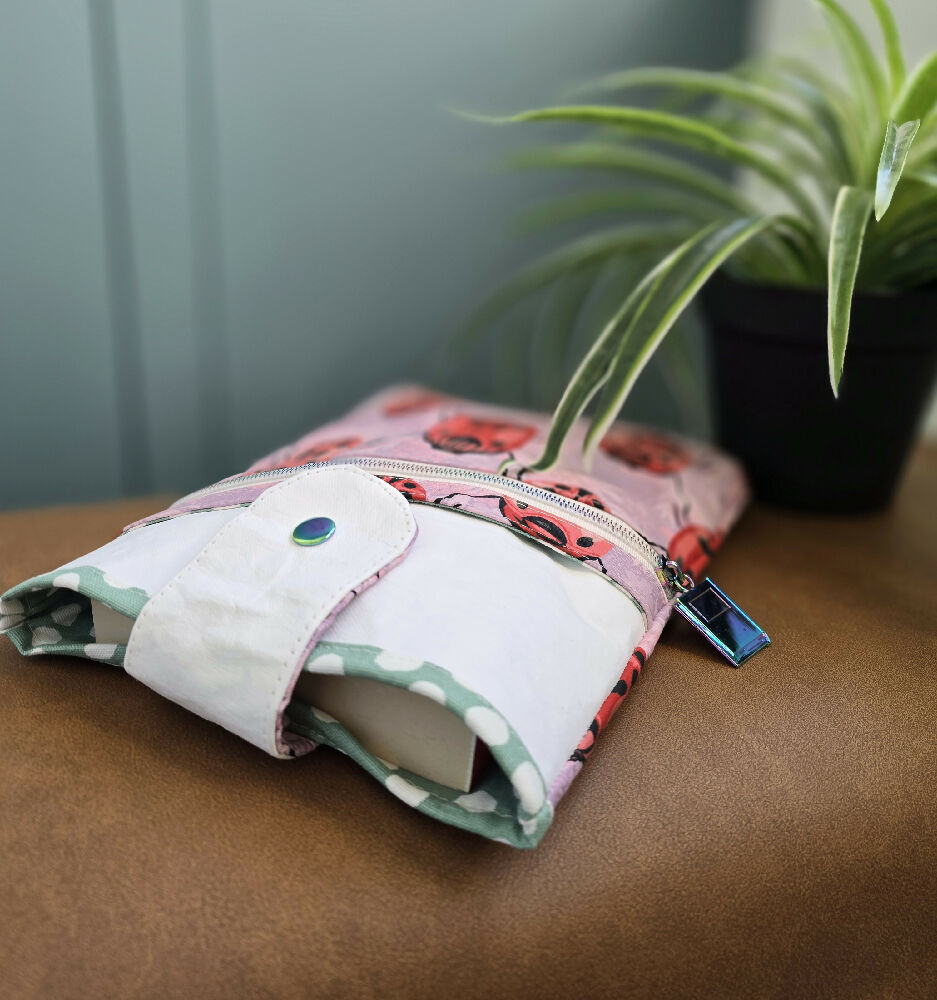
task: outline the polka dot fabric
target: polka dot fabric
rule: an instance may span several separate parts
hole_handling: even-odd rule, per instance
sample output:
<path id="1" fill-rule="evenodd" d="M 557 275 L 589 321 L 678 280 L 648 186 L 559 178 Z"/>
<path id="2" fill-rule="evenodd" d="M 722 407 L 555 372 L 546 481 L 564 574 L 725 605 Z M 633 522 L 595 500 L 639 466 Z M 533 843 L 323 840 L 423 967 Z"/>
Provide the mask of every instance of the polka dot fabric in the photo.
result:
<path id="1" fill-rule="evenodd" d="M 307 662 L 307 669 L 317 671 L 324 664 L 329 672 L 378 680 L 429 697 L 453 711 L 489 748 L 496 765 L 485 772 L 470 794 L 449 788 L 395 766 L 368 752 L 340 723 L 323 712 L 294 700 L 287 709 L 288 729 L 316 743 L 328 745 L 348 755 L 404 803 L 441 821 L 517 847 L 534 847 L 551 823 L 553 812 L 544 780 L 520 738 L 501 714 L 482 697 L 458 683 L 448 671 L 435 664 L 398 656 L 377 647 L 321 642 Z"/>
<path id="2" fill-rule="evenodd" d="M 98 643 L 95 636 L 89 599 L 103 600 L 123 615 L 135 618 L 149 598 L 146 592 L 138 588 L 128 587 L 110 578 L 95 566 L 79 566 L 64 572 L 55 572 L 35 577 L 14 588 L 0 601 L 0 629 L 7 628 L 6 633 L 23 655 L 50 654 L 77 656 L 122 667 L 125 648 L 124 644 Z"/>

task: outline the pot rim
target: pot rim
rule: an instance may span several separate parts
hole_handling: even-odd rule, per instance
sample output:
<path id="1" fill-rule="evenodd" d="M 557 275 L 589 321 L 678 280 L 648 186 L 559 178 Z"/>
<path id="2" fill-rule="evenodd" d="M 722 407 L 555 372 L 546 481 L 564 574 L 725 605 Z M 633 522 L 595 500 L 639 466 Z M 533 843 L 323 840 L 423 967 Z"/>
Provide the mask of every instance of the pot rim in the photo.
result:
<path id="1" fill-rule="evenodd" d="M 720 269 L 701 290 L 701 303 L 712 335 L 728 335 L 747 339 L 776 341 L 826 352 L 827 288 L 814 286 L 780 285 L 742 281 Z M 937 351 L 937 284 L 906 291 L 860 291 L 854 295 L 847 353 L 858 350 L 884 353 Z"/>

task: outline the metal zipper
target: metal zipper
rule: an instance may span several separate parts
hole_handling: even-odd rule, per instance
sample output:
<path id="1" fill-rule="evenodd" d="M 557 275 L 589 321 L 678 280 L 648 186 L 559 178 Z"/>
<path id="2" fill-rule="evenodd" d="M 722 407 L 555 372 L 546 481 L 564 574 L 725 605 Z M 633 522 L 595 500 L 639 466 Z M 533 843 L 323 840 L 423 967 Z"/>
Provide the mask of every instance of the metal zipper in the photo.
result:
<path id="1" fill-rule="evenodd" d="M 613 541 L 646 564 L 655 575 L 665 593 L 672 597 L 673 588 L 666 584 L 662 570 L 666 562 L 666 553 L 661 553 L 635 529 L 621 518 L 591 506 L 522 481 L 495 474 L 455 467 L 389 459 L 349 456 L 294 467 L 247 474 L 217 483 L 185 496 L 174 503 L 173 507 L 210 494 L 266 479 L 284 479 L 310 468 L 352 465 L 379 474 L 411 479 L 489 485 L 500 493 L 561 508 L 572 522 L 591 529 L 597 526 Z"/>
<path id="2" fill-rule="evenodd" d="M 572 523 L 591 529 L 597 525 L 609 539 L 650 568 L 668 600 L 673 600 L 676 610 L 736 667 L 770 643 L 769 636 L 708 578 L 697 584 L 663 548 L 658 549 L 623 519 L 577 501 L 522 481 L 495 474 L 455 467 L 386 459 L 348 456 L 289 468 L 252 473 L 219 482 L 181 498 L 173 507 L 200 497 L 260 480 L 285 479 L 309 468 L 351 465 L 382 475 L 425 481 L 459 482 L 488 485 L 502 495 L 532 499 L 547 506 L 560 507 Z M 633 596 L 628 594 L 645 617 L 644 610 Z"/>

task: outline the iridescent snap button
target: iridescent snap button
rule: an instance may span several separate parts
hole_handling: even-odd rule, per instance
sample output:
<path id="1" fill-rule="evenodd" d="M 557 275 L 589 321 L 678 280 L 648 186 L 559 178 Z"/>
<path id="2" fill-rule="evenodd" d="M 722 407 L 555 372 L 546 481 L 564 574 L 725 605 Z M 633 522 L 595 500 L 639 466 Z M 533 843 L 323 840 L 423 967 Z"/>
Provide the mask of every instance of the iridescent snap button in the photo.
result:
<path id="1" fill-rule="evenodd" d="M 305 546 L 313 546 L 318 545 L 326 541 L 334 534 L 336 526 L 334 521 L 327 517 L 315 517 L 300 522 L 294 529 L 292 533 L 292 540 L 297 544 Z"/>

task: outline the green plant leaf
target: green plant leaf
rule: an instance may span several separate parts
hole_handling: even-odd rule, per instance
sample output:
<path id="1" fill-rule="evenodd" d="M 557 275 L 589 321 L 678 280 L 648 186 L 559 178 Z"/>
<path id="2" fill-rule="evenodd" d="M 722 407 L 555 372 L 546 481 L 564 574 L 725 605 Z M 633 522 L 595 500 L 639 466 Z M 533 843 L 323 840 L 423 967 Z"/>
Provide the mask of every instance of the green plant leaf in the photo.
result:
<path id="1" fill-rule="evenodd" d="M 886 215 L 878 225 L 871 228 L 867 236 L 867 244 L 877 243 L 880 238 L 892 235 L 895 231 L 910 228 L 916 228 L 922 221 L 926 222 L 937 219 L 937 192 L 926 180 L 926 172 L 922 175 L 912 163 L 914 153 L 912 149 Z"/>
<path id="2" fill-rule="evenodd" d="M 937 138 L 937 105 L 935 105 L 927 115 L 922 120 L 922 128 L 927 136 L 933 138 Z"/>
<path id="3" fill-rule="evenodd" d="M 846 68 L 849 73 L 854 90 L 866 96 L 869 103 L 869 111 L 874 115 L 884 116 L 887 112 L 889 102 L 888 89 L 879 62 L 860 27 L 847 11 L 835 0 L 815 0 L 827 16 L 833 34 L 840 47 Z"/>
<path id="4" fill-rule="evenodd" d="M 673 143 L 729 162 L 757 173 L 787 195 L 806 217 L 820 224 L 819 216 L 813 203 L 800 187 L 795 176 L 779 167 L 773 160 L 694 118 L 641 108 L 584 105 L 550 107 L 528 111 L 503 118 L 485 119 L 491 122 L 503 124 L 545 121 L 566 121 L 616 128 L 649 139 Z"/>
<path id="5" fill-rule="evenodd" d="M 590 267 L 610 258 L 628 252 L 668 249 L 686 237 L 686 226 L 665 226 L 655 224 L 623 226 L 587 235 L 538 258 L 518 271 L 509 281 L 502 285 L 471 314 L 458 335 L 463 341 L 490 324 L 499 316 L 518 302 L 564 275 Z"/>
<path id="6" fill-rule="evenodd" d="M 872 274 L 898 246 L 930 238 L 937 225 L 937 176 L 934 177 L 934 186 L 929 185 L 906 168 L 887 214 L 881 223 L 868 229 L 862 255 L 861 271 Z"/>
<path id="7" fill-rule="evenodd" d="M 747 241 L 770 225 L 774 218 L 767 216 L 755 219 L 745 218 L 710 225 L 684 244 L 683 252 L 674 258 L 646 294 L 639 307 L 635 311 L 620 343 L 584 444 L 584 451 L 588 453 L 593 450 L 615 418 L 639 375 L 662 340 L 702 286 L 719 266 Z"/>
<path id="8" fill-rule="evenodd" d="M 908 168 L 913 170 L 922 169 L 926 172 L 937 168 L 937 135 L 926 132 L 922 122 L 921 135 L 909 157 Z"/>
<path id="9" fill-rule="evenodd" d="M 705 95 L 722 98 L 735 104 L 754 109 L 769 119 L 796 130 L 822 151 L 828 149 L 828 140 L 814 120 L 784 98 L 780 98 L 771 90 L 735 74 L 667 67 L 647 67 L 627 70 L 610 74 L 596 81 L 593 88 L 607 92 L 615 92 L 638 87 L 662 87 L 694 95 Z"/>
<path id="10" fill-rule="evenodd" d="M 802 256 L 785 233 L 768 231 L 739 250 L 736 260 L 737 269 L 749 280 L 761 283 L 803 284 L 809 282 L 809 276 Z"/>
<path id="11" fill-rule="evenodd" d="M 904 82 L 906 70 L 898 29 L 892 10 L 887 0 L 870 0 L 871 5 L 878 20 L 884 43 L 890 78 L 892 93 L 897 94 Z"/>
<path id="12" fill-rule="evenodd" d="M 749 212 L 751 208 L 740 194 L 729 184 L 707 171 L 700 170 L 677 158 L 646 150 L 598 143 L 577 143 L 562 146 L 528 149 L 515 154 L 510 161 L 513 166 L 524 168 L 588 169 L 627 173 L 691 192 L 738 213 Z"/>
<path id="13" fill-rule="evenodd" d="M 774 216 L 774 228 L 780 234 L 786 235 L 797 250 L 804 264 L 805 278 L 808 282 L 822 283 L 825 279 L 826 267 L 826 258 L 820 247 L 816 230 L 806 224 L 801 217 L 793 215 Z"/>
<path id="14" fill-rule="evenodd" d="M 934 187 L 926 185 L 907 165 L 887 212 L 882 221 L 867 229 L 857 280 L 857 287 L 883 286 L 889 284 L 889 269 L 895 256 L 906 247 L 930 242 L 937 243 L 937 176 Z"/>
<path id="15" fill-rule="evenodd" d="M 915 170 L 909 177 L 914 179 L 933 188 L 937 188 L 937 167 L 930 168 L 924 167 L 920 167 Z"/>
<path id="16" fill-rule="evenodd" d="M 594 286 L 594 276 L 586 271 L 569 275 L 557 282 L 549 295 L 545 296 L 538 320 L 538 324 L 534 339 L 533 379 L 541 407 L 551 405 L 562 388 L 569 346 L 579 321 L 585 303 Z"/>
<path id="17" fill-rule="evenodd" d="M 828 263 L 828 355 L 831 384 L 834 396 L 838 396 L 850 323 L 851 303 L 866 228 L 873 205 L 873 196 L 868 190 L 844 185 L 838 194 L 832 218 Z"/>
<path id="18" fill-rule="evenodd" d="M 876 221 L 880 220 L 889 206 L 903 169 L 912 143 L 920 126 L 920 120 L 906 121 L 899 126 L 892 120 L 888 121 L 877 174 L 874 206 Z"/>
<path id="19" fill-rule="evenodd" d="M 937 226 L 917 239 L 912 239 L 894 246 L 886 259 L 872 272 L 874 283 L 866 275 L 866 283 L 874 287 L 891 288 L 932 281 L 937 269 L 935 262 L 937 258 Z M 863 270 L 860 266 L 860 276 Z"/>
<path id="20" fill-rule="evenodd" d="M 666 271 L 700 235 L 692 237 L 653 267 L 629 294 L 622 305 L 605 326 L 584 356 L 569 382 L 556 408 L 542 454 L 529 468 L 536 470 L 547 469 L 557 462 L 562 445 L 574 424 L 606 379 L 610 362 L 614 354 L 617 336 L 646 295 Z"/>
<path id="21" fill-rule="evenodd" d="M 853 119 L 847 107 L 847 99 L 837 84 L 810 64 L 790 56 L 776 56 L 771 58 L 762 58 L 748 63 L 739 70 L 759 80 L 766 86 L 784 89 L 805 106 L 819 128 L 828 137 L 834 164 L 834 174 L 844 184 L 861 170 L 861 148 L 856 135 Z"/>
<path id="22" fill-rule="evenodd" d="M 932 240 L 924 246 L 911 247 L 893 257 L 887 268 L 882 270 L 883 287 L 893 290 L 918 287 L 932 281 L 937 273 L 937 252 L 934 241 Z"/>
<path id="23" fill-rule="evenodd" d="M 829 162 L 820 158 L 800 141 L 798 136 L 778 128 L 776 124 L 739 117 L 726 117 L 722 115 L 698 114 L 698 118 L 732 138 L 765 147 L 779 165 L 793 177 L 799 174 L 808 175 L 823 189 L 835 191 L 839 185 Z"/>
<path id="24" fill-rule="evenodd" d="M 937 222 L 929 226 L 923 226 L 918 230 L 899 235 L 873 254 L 868 238 L 864 247 L 857 280 L 857 286 L 886 288 L 893 284 L 896 275 L 905 275 L 909 270 L 920 271 L 937 246 Z"/>
<path id="25" fill-rule="evenodd" d="M 671 398 L 671 408 L 680 415 L 683 428 L 698 434 L 700 427 L 706 427 L 709 419 L 705 382 L 699 378 L 700 365 L 691 350 L 688 338 L 693 333 L 688 315 L 684 315 L 675 325 L 669 335 L 663 340 L 655 357 L 661 375 Z"/>
<path id="26" fill-rule="evenodd" d="M 793 215 L 774 216 L 772 227 L 741 247 L 735 259 L 743 273 L 751 280 L 772 283 L 803 284 L 820 284 L 825 281 L 826 271 L 825 245 L 821 254 L 816 231 L 799 216 Z"/>
<path id="27" fill-rule="evenodd" d="M 644 215 L 671 215 L 701 221 L 711 221 L 714 215 L 726 214 L 726 208 L 714 208 L 711 201 L 681 192 L 650 188 L 633 187 L 613 190 L 589 191 L 548 201 L 525 211 L 519 217 L 520 228 L 524 231 L 536 230 L 544 226 L 574 221 L 597 214 L 626 212 Z"/>
<path id="28" fill-rule="evenodd" d="M 908 121 L 914 119 L 925 119 L 937 103 L 937 50 L 923 60 L 907 79 L 893 106 L 891 117 L 897 121 Z"/>

